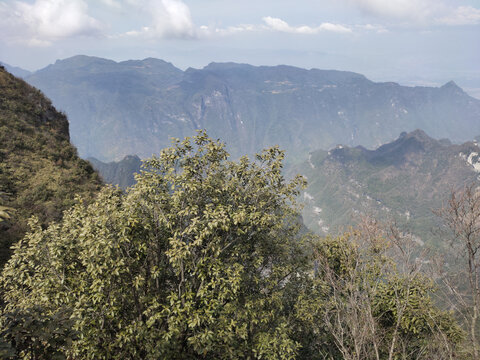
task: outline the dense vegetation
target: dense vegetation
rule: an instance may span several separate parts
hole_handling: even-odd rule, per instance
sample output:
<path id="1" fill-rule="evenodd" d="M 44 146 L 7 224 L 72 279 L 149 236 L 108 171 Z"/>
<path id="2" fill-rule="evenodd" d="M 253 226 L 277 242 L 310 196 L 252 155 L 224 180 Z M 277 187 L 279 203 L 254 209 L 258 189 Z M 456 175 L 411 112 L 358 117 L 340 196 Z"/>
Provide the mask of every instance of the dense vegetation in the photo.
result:
<path id="1" fill-rule="evenodd" d="M 0 354 L 5 358 L 47 359 L 51 358 L 118 359 L 430 359 L 470 358 L 469 350 L 460 347 L 466 337 L 451 313 L 440 310 L 432 298 L 434 284 L 421 270 L 423 262 L 413 259 L 409 241 L 396 233 L 383 232 L 371 222 L 341 237 L 321 238 L 300 231 L 295 200 L 304 181 L 300 176 L 289 183 L 281 176 L 283 153 L 276 148 L 267 149 L 252 162 L 245 157 L 236 162 L 229 160 L 223 145 L 202 134 L 175 144 L 147 162 L 136 184 L 125 193 L 113 188 L 104 188 L 93 204 L 87 205 L 80 201 L 65 213 L 63 220 L 43 230 L 35 219 L 31 221 L 32 231 L 15 246 L 15 252 L 0 277 L 0 292 L 5 303 L 1 320 Z"/>
<path id="2" fill-rule="evenodd" d="M 53 220 L 59 220 L 64 210 L 73 205 L 76 194 L 82 195 L 87 199 L 100 188 L 100 180 L 88 162 L 79 158 L 75 148 L 69 143 L 68 121 L 64 115 L 56 111 L 48 99 L 39 91 L 0 68 L 0 269 L 9 255 L 9 246 L 25 235 L 28 220 L 33 213 L 37 216 L 42 227 Z"/>

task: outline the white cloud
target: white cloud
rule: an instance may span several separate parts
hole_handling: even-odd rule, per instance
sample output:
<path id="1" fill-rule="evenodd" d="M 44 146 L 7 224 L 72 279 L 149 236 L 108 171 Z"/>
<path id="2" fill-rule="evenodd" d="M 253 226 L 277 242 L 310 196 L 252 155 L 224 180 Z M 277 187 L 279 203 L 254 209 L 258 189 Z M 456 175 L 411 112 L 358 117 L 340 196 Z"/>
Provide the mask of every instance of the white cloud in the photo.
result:
<path id="1" fill-rule="evenodd" d="M 453 25 L 469 25 L 480 24 L 480 9 L 477 9 L 470 6 L 461 6 L 456 9 L 447 15 L 444 16 L 437 19 L 438 24 Z"/>
<path id="2" fill-rule="evenodd" d="M 153 38 L 193 38 L 197 36 L 197 32 L 191 17 L 190 10 L 186 4 L 180 0 L 172 0 L 150 1 L 146 4 L 140 4 L 135 1 L 129 0 L 128 2 L 132 5 L 141 7 L 150 14 L 152 22 L 149 26 L 145 26 L 140 30 L 131 31 L 126 33 L 126 35 L 140 36 L 145 36 Z"/>
<path id="3" fill-rule="evenodd" d="M 201 37 L 212 37 L 217 35 L 226 36 L 246 32 L 261 31 L 262 27 L 257 25 L 249 24 L 241 24 L 234 26 L 230 26 L 226 28 L 220 28 L 208 26 L 204 25 L 199 27 L 198 34 Z"/>
<path id="4" fill-rule="evenodd" d="M 342 25 L 330 23 L 323 23 L 315 27 L 305 26 L 305 25 L 294 27 L 290 25 L 282 19 L 270 17 L 263 17 L 264 24 L 244 24 L 222 28 L 218 28 L 210 26 L 200 26 L 197 32 L 199 37 L 203 37 L 226 36 L 240 33 L 249 32 L 275 31 L 303 35 L 313 35 L 322 32 L 351 33 L 353 31 L 348 27 Z"/>
<path id="5" fill-rule="evenodd" d="M 328 23 L 328 22 L 320 24 L 319 26 L 313 27 L 308 26 L 304 25 L 300 26 L 292 26 L 283 20 L 278 18 L 274 18 L 269 16 L 262 19 L 266 24 L 269 29 L 276 31 L 289 33 L 300 34 L 317 34 L 324 31 L 334 32 L 341 33 L 351 33 L 352 31 L 350 28 L 343 25 L 337 24 Z"/>
<path id="6" fill-rule="evenodd" d="M 371 31 L 379 33 L 388 33 L 389 31 L 388 29 L 381 25 L 377 24 L 367 24 L 363 25 L 356 25 L 357 28 L 362 29 L 367 31 Z"/>
<path id="7" fill-rule="evenodd" d="M 101 2 L 113 8 L 121 8 L 121 3 L 115 0 L 101 0 Z"/>
<path id="8" fill-rule="evenodd" d="M 425 0 L 348 0 L 366 13 L 376 16 L 403 19 L 414 19 L 418 20 L 427 17 L 435 7 L 435 3 L 433 1 Z M 437 0 L 437 5 L 439 1 Z"/>
<path id="9" fill-rule="evenodd" d="M 23 42 L 33 46 L 47 46 L 57 40 L 77 36 L 89 36 L 98 35 L 101 31 L 102 26 L 100 22 L 87 14 L 88 6 L 83 0 L 37 0 L 33 3 L 29 3 L 18 1 L 8 5 L 4 3 L 0 3 L 0 16 L 2 20 L 0 23 L 0 38 L 9 42 Z"/>
<path id="10" fill-rule="evenodd" d="M 471 6 L 464 6 L 454 7 L 450 5 L 444 0 L 350 0 L 346 0 L 367 14 L 381 18 L 400 21 L 404 23 L 411 23 L 429 25 L 468 25 L 480 23 L 480 10 Z"/>

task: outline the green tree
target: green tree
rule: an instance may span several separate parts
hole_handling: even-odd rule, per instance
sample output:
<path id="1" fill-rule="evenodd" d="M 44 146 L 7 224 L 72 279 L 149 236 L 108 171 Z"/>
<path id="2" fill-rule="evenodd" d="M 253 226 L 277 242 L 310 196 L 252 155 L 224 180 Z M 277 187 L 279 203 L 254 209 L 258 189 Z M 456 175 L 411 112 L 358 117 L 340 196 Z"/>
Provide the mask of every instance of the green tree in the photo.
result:
<path id="1" fill-rule="evenodd" d="M 137 179 L 138 183 L 125 193 L 113 188 L 104 188 L 94 203 L 87 206 L 80 201 L 65 214 L 61 222 L 52 224 L 44 231 L 36 220 L 31 221 L 32 231 L 14 247 L 14 254 L 6 266 L 0 280 L 2 295 L 5 305 L 1 327 L 10 334 L 5 314 L 30 314 L 33 308 L 42 308 L 43 323 L 66 332 L 78 332 L 79 336 L 68 342 L 42 341 L 46 344 L 53 344 L 51 350 L 74 358 L 97 359 L 117 358 L 128 359 L 191 359 L 196 358 L 234 359 L 238 358 L 291 359 L 297 354 L 300 344 L 295 340 L 291 324 L 298 287 L 309 281 L 309 268 L 300 234 L 295 198 L 304 181 L 299 177 L 287 183 L 281 174 L 283 153 L 276 148 L 267 149 L 252 162 L 245 157 L 236 162 L 229 161 L 223 144 L 210 139 L 201 131 L 197 136 L 180 141 L 145 163 L 146 168 Z M 60 309 L 66 309 L 72 322 L 71 328 L 66 321 L 52 324 Z M 19 355 L 29 358 L 26 350 Z M 28 340 L 26 349 L 33 349 Z"/>

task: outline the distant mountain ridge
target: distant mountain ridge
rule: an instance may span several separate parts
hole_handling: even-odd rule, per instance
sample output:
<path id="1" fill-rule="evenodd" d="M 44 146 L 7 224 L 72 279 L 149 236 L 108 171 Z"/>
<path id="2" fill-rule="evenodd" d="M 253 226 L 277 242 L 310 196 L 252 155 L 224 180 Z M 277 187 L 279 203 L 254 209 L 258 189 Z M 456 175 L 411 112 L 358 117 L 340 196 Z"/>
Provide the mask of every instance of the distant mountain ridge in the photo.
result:
<path id="1" fill-rule="evenodd" d="M 307 176 L 309 184 L 303 196 L 305 205 L 303 216 L 306 225 L 313 230 L 322 233 L 334 232 L 337 228 L 352 225 L 362 215 L 371 215 L 379 219 L 394 220 L 405 229 L 410 231 L 423 241 L 434 241 L 432 230 L 438 222 L 432 210 L 442 206 L 442 202 L 446 201 L 451 191 L 478 180 L 480 171 L 480 148 L 476 142 L 469 142 L 459 145 L 452 144 L 447 140 L 435 140 L 419 129 L 409 133 L 402 133 L 398 139 L 373 150 L 368 150 L 360 146 L 353 148 L 340 145 L 329 151 L 316 151 L 311 153 L 308 161 L 293 170 Z"/>
<path id="2" fill-rule="evenodd" d="M 12 66 L 8 64 L 1 62 L 0 61 L 0 66 L 3 66 L 7 71 L 15 76 L 22 78 L 23 78 L 31 74 L 33 73 L 29 71 L 21 68 L 20 67 Z"/>
<path id="3" fill-rule="evenodd" d="M 254 153 L 267 146 L 277 144 L 286 151 L 290 159 L 301 160 L 311 151 L 321 148 L 326 149 L 340 143 L 352 146 L 361 144 L 371 148 L 392 140 L 401 132 L 421 128 L 436 138 L 449 138 L 455 142 L 467 141 L 474 134 L 480 134 L 480 101 L 469 96 L 452 81 L 439 88 L 401 86 L 395 83 L 375 83 L 357 73 L 329 70 L 307 70 L 284 65 L 271 67 L 231 63 L 213 63 L 202 69 L 189 69 L 182 71 L 171 64 L 157 59 L 135 60 L 120 62 L 85 56 L 76 56 L 55 63 L 26 77 L 27 81 L 45 92 L 57 106 L 69 115 L 72 139 L 83 157 L 91 156 L 104 161 L 119 160 L 130 153 L 145 158 L 170 145 L 170 137 L 182 138 L 193 134 L 196 129 L 205 128 L 211 136 L 226 141 L 229 151 L 235 156 Z"/>
<path id="4" fill-rule="evenodd" d="M 87 159 L 92 165 L 96 171 L 98 171 L 105 183 L 119 186 L 119 187 L 124 189 L 135 184 L 134 174 L 140 172 L 142 162 L 138 156 L 130 155 L 118 162 L 113 162 L 105 163 L 93 158 L 89 158 Z"/>

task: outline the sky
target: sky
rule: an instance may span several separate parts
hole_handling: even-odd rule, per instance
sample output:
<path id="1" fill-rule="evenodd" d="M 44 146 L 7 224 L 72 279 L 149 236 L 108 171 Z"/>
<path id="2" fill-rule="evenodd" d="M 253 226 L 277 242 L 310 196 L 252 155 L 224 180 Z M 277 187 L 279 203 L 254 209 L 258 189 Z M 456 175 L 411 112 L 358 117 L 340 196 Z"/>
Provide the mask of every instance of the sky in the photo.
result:
<path id="1" fill-rule="evenodd" d="M 57 60 L 80 54 L 109 58 L 118 61 L 151 57 L 163 59 L 182 69 L 190 67 L 200 68 L 211 62 L 238 62 L 256 65 L 273 65 L 284 64 L 308 68 L 335 69 L 359 72 L 376 81 L 394 81 L 407 85 L 439 85 L 452 79 L 473 95 L 480 98 L 480 0 L 221 0 L 0 0 L 0 61 L 29 70 L 38 70 Z"/>

